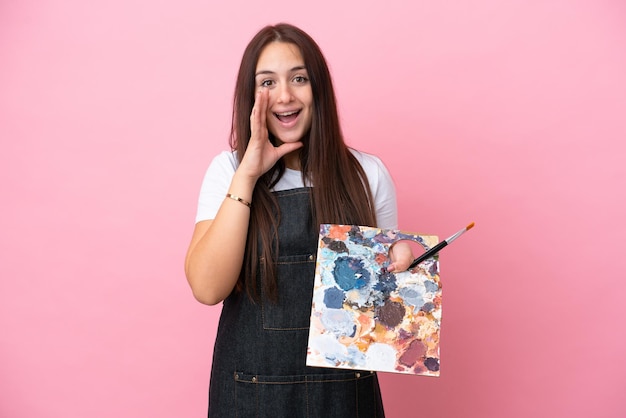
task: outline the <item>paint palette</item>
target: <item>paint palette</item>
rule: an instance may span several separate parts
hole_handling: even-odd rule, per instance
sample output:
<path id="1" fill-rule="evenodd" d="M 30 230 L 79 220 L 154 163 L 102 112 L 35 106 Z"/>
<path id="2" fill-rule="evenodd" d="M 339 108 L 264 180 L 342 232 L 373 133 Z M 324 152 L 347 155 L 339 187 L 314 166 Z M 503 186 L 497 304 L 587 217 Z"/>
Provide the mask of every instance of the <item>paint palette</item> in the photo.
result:
<path id="1" fill-rule="evenodd" d="M 399 231 L 360 226 L 323 224 L 320 229 L 306 365 L 310 366 L 367 370 L 433 376 L 439 376 L 439 336 L 441 317 L 441 290 L 438 256 L 428 259 L 410 271 L 395 273 L 388 272 L 386 268 L 390 263 L 389 250 L 396 241 L 407 240 L 416 242 L 426 249 L 438 244 L 438 236 L 412 234 Z"/>

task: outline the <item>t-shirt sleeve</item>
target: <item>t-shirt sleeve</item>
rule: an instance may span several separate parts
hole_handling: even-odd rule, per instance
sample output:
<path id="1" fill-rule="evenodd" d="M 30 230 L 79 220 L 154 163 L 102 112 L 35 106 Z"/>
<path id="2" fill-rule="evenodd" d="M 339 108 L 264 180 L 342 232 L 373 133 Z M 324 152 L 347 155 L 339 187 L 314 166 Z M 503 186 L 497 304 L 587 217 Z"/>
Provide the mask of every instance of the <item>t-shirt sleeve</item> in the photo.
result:
<path id="1" fill-rule="evenodd" d="M 377 162 L 378 182 L 376 189 L 372 191 L 374 195 L 375 204 L 378 227 L 390 229 L 398 229 L 398 218 L 397 201 L 395 185 L 389 171 L 380 159 L 376 158 Z"/>
<path id="2" fill-rule="evenodd" d="M 206 171 L 201 187 L 198 202 L 198 206 L 195 223 L 205 220 L 211 220 L 215 218 L 216 214 L 224 199 L 229 187 L 238 164 L 236 153 L 225 151 L 215 156 Z"/>
<path id="3" fill-rule="evenodd" d="M 377 156 L 353 150 L 353 152 L 361 164 L 366 173 L 374 199 L 377 222 L 377 227 L 388 229 L 398 229 L 398 214 L 395 184 L 391 175 L 384 163 Z"/>

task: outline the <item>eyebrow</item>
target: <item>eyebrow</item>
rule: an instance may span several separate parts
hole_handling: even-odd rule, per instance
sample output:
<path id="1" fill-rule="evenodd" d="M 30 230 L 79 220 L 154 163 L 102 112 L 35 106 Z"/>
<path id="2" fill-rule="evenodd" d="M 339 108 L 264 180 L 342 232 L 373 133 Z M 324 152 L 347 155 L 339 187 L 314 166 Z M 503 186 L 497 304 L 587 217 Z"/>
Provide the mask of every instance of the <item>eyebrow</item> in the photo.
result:
<path id="1" fill-rule="evenodd" d="M 275 74 L 275 72 L 274 71 L 266 70 L 261 70 L 256 73 L 255 76 L 256 77 L 260 75 L 271 74 Z M 293 72 L 294 72 L 302 70 L 306 70 L 306 66 L 302 65 L 301 66 L 297 66 L 292 68 L 288 71 Z"/>

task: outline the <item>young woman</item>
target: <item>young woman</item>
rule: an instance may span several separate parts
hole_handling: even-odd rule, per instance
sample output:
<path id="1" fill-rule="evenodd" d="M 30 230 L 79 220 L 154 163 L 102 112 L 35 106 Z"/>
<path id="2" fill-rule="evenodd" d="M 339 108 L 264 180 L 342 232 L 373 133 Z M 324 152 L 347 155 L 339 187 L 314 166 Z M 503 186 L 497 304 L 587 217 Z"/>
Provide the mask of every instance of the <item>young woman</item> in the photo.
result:
<path id="1" fill-rule="evenodd" d="M 334 91 L 326 62 L 317 44 L 302 30 L 287 24 L 264 27 L 251 41 L 244 52 L 236 84 L 231 135 L 231 151 L 218 154 L 209 166 L 201 190 L 196 224 L 185 262 L 186 275 L 196 300 L 211 305 L 223 302 L 212 366 L 209 403 L 209 417 L 383 417 L 384 413 L 376 374 L 372 372 L 307 367 L 305 363 L 319 227 L 321 223 L 354 224 L 397 229 L 397 211 L 394 185 L 386 168 L 377 157 L 348 148 L 340 130 Z M 391 271 L 406 270 L 412 259 L 410 246 L 398 242 L 393 248 Z"/>

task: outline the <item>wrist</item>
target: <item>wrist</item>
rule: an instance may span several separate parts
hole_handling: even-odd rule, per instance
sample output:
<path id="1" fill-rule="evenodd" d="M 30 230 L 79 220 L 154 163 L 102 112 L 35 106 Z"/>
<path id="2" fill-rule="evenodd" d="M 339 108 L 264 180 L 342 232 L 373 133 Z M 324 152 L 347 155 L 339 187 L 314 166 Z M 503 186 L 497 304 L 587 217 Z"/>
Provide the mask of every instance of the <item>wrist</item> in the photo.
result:
<path id="1" fill-rule="evenodd" d="M 251 202 L 248 201 L 236 195 L 229 193 L 228 194 L 227 192 L 226 197 L 238 202 L 250 208 L 251 208 Z"/>
<path id="2" fill-rule="evenodd" d="M 252 197 L 257 178 L 251 177 L 246 174 L 239 171 L 236 171 L 231 181 L 230 187 L 227 191 L 227 195 L 230 194 L 235 196 L 245 201 L 245 202 L 252 203 Z"/>

